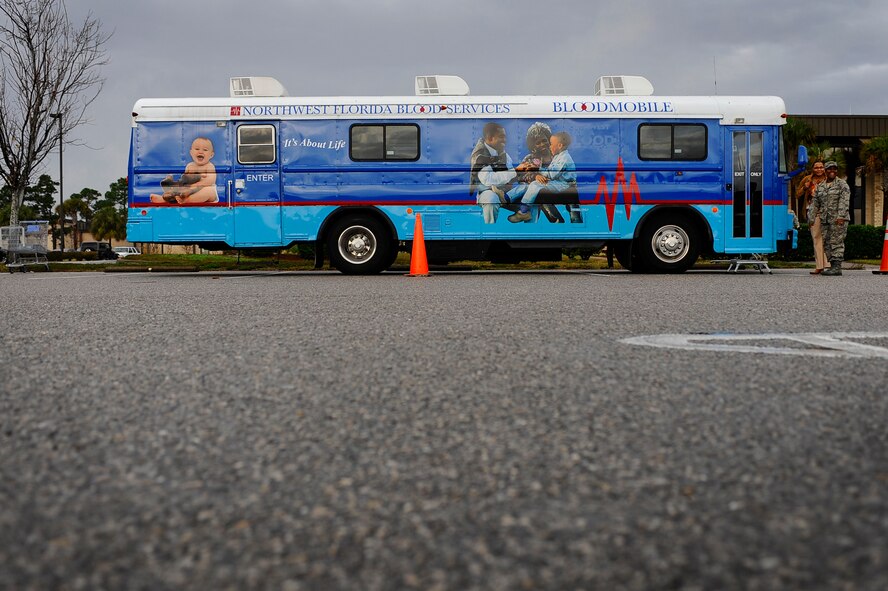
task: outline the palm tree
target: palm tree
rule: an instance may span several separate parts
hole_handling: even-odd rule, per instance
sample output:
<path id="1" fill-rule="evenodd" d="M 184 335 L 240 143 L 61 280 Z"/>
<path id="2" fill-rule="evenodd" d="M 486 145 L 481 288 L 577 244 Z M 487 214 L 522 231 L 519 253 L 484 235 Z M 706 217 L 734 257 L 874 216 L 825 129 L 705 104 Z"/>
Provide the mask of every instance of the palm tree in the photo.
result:
<path id="1" fill-rule="evenodd" d="M 126 227 L 127 215 L 126 211 L 121 211 L 112 206 L 106 206 L 97 211 L 92 220 L 91 231 L 97 240 L 125 239 L 126 235 Z"/>
<path id="2" fill-rule="evenodd" d="M 888 167 L 888 136 L 878 136 L 865 143 L 861 149 L 860 154 L 861 159 L 864 163 L 865 169 L 875 175 L 875 186 L 881 189 L 884 197 L 886 188 L 885 177 L 885 172 Z M 881 221 L 885 219 L 884 203 L 883 203 L 881 217 Z M 879 219 L 875 215 L 874 220 Z"/>
<path id="3" fill-rule="evenodd" d="M 860 155 L 868 172 L 881 172 L 888 168 L 888 136 L 879 136 L 870 140 L 863 145 Z"/>
<path id="4" fill-rule="evenodd" d="M 78 196 L 73 196 L 68 199 L 60 206 L 61 210 L 59 213 L 72 217 L 72 226 L 73 230 L 72 235 L 74 244 L 73 245 L 75 249 L 80 241 L 80 234 L 78 229 L 79 225 L 78 223 L 79 219 L 88 219 L 92 213 L 88 204 Z"/>
<path id="5" fill-rule="evenodd" d="M 801 119 L 793 117 L 788 117 L 783 129 L 784 140 L 789 153 L 791 168 L 795 168 L 798 148 L 802 145 L 811 146 L 815 142 L 817 135 L 816 130 L 808 123 Z"/>
<path id="6" fill-rule="evenodd" d="M 816 159 L 811 149 L 816 139 L 816 131 L 810 124 L 803 120 L 795 117 L 788 117 L 786 123 L 783 127 L 783 137 L 786 145 L 789 169 L 793 170 L 797 165 L 797 154 L 799 146 L 804 145 L 809 149 L 809 169 L 812 162 Z M 804 200 L 799 198 L 799 188 L 803 183 L 803 175 L 796 175 L 790 183 L 790 203 L 793 210 L 803 219 L 805 214 L 802 210 Z"/>
<path id="7" fill-rule="evenodd" d="M 840 169 L 840 172 L 845 170 L 845 163 L 846 161 L 844 152 L 831 146 L 828 142 L 820 142 L 809 146 L 809 161 L 812 163 L 816 161 L 835 161 Z"/>

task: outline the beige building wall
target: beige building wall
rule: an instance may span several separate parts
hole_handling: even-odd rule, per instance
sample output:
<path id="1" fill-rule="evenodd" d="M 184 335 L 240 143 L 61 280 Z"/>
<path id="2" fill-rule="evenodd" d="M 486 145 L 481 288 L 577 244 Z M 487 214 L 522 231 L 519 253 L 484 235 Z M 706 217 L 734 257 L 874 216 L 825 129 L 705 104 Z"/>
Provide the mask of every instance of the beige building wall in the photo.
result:
<path id="1" fill-rule="evenodd" d="M 203 250 L 195 245 L 166 245 L 147 243 L 134 243 L 124 240 L 111 239 L 112 248 L 118 246 L 135 246 L 144 254 L 198 254 L 212 252 Z M 98 241 L 91 232 L 83 231 L 78 242 L 77 246 L 84 242 Z M 65 238 L 65 243 L 66 251 L 75 248 L 72 242 L 72 236 L 68 233 Z M 47 237 L 47 251 L 53 250 L 53 243 L 50 231 Z M 108 242 L 108 240 L 102 240 L 102 242 Z"/>

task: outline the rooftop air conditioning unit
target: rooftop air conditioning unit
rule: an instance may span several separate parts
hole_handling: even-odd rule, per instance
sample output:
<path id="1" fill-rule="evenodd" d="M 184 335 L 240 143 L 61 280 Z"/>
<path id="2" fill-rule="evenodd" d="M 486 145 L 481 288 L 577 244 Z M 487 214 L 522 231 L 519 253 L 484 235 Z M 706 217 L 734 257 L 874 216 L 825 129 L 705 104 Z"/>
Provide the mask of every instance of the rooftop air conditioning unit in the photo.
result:
<path id="1" fill-rule="evenodd" d="M 645 77 L 638 76 L 619 75 L 621 76 L 602 76 L 595 82 L 594 91 L 594 96 L 630 95 L 628 96 L 648 96 L 653 94 L 653 86 Z"/>
<path id="2" fill-rule="evenodd" d="M 416 96 L 429 95 L 460 96 L 465 96 L 469 95 L 469 88 L 466 82 L 461 78 L 457 76 L 447 75 L 431 75 L 427 76 L 416 76 L 415 81 L 415 92 Z"/>
<path id="3" fill-rule="evenodd" d="M 248 97 L 252 96 L 263 97 L 281 97 L 288 96 L 287 91 L 279 81 L 271 77 L 232 77 L 230 80 L 230 97 Z"/>

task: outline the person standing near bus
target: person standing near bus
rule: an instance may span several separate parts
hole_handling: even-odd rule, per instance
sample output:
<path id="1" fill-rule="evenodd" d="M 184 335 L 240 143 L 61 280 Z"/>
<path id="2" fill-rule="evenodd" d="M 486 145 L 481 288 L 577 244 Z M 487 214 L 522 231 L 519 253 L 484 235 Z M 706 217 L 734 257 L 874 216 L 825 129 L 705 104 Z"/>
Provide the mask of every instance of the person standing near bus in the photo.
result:
<path id="1" fill-rule="evenodd" d="M 478 141 L 470 157 L 471 176 L 470 183 L 470 194 L 477 192 L 476 203 L 482 206 L 484 222 L 488 224 L 496 223 L 500 206 L 506 203 L 505 193 L 511 189 L 513 181 L 517 175 L 511 158 L 505 150 L 506 142 L 506 132 L 503 126 L 494 122 L 489 122 L 483 127 L 482 136 Z"/>
<path id="2" fill-rule="evenodd" d="M 812 172 L 803 179 L 802 184 L 803 194 L 808 202 L 807 209 L 807 215 L 815 256 L 815 270 L 810 273 L 815 275 L 822 273 L 826 267 L 828 262 L 824 250 L 821 218 L 820 213 L 815 206 L 814 195 L 817 186 L 826 180 L 825 166 L 822 161 L 814 161 L 812 168 Z"/>
<path id="3" fill-rule="evenodd" d="M 847 223 L 849 219 L 850 193 L 850 188 L 844 180 L 837 178 L 838 167 L 835 161 L 830 161 L 825 164 L 826 180 L 818 185 L 814 194 L 814 206 L 820 215 L 825 253 L 830 263 L 830 268 L 823 271 L 822 276 L 835 276 L 842 275 L 841 265 L 844 258 L 844 243 L 847 232 Z"/>

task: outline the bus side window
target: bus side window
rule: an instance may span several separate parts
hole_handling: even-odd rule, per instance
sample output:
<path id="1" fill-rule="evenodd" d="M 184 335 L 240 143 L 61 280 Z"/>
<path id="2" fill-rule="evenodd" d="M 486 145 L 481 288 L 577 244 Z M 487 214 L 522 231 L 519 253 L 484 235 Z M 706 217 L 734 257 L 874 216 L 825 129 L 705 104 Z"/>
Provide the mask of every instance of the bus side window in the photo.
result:
<path id="1" fill-rule="evenodd" d="M 638 141 L 638 155 L 641 160 L 701 161 L 707 159 L 707 127 L 702 124 L 657 124 L 643 124 L 639 126 Z"/>
<path id="2" fill-rule="evenodd" d="M 275 128 L 271 125 L 242 125 L 237 130 L 238 143 L 237 147 L 238 155 L 238 163 L 243 164 L 273 164 L 276 160 Z"/>
<path id="3" fill-rule="evenodd" d="M 350 155 L 352 160 L 361 161 L 365 161 L 384 160 L 384 127 L 381 125 L 355 125 L 351 127 L 350 138 Z"/>
<path id="4" fill-rule="evenodd" d="M 667 125 L 642 125 L 639 129 L 639 140 L 638 147 L 640 159 L 644 159 L 666 160 L 671 159 L 672 149 L 672 133 L 671 126 Z"/>
<path id="5" fill-rule="evenodd" d="M 399 125 L 391 126 L 386 126 L 386 159 L 409 160 L 416 160 L 419 156 L 419 132 L 418 127 L 410 125 Z"/>
<path id="6" fill-rule="evenodd" d="M 355 161 L 415 161 L 419 159 L 420 134 L 418 125 L 412 124 L 376 124 L 370 125 L 356 124 L 350 127 L 350 142 L 349 151 L 351 159 Z"/>
<path id="7" fill-rule="evenodd" d="M 673 149 L 673 158 L 684 160 L 703 160 L 707 157 L 706 127 L 702 125 L 676 125 L 673 129 L 674 138 Z"/>

